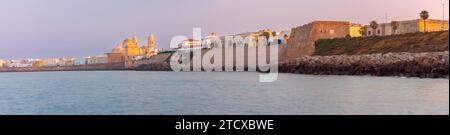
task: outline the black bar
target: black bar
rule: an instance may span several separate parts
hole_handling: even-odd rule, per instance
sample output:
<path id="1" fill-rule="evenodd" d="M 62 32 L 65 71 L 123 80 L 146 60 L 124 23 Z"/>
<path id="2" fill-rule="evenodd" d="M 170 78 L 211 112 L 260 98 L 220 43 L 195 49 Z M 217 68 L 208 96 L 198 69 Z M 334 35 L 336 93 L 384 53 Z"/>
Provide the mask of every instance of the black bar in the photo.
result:
<path id="1" fill-rule="evenodd" d="M 444 133 L 448 131 L 450 116 L 284 116 L 267 116 L 241 115 L 237 116 L 219 115 L 209 115 L 205 116 L 191 115 L 174 116 L 170 115 L 153 115 L 151 116 L 0 116 L 0 129 L 20 129 L 43 130 L 62 129 L 71 131 L 78 130 L 93 129 L 98 131 L 119 132 L 125 131 L 130 132 L 139 131 L 145 133 L 153 133 L 157 132 L 171 134 L 283 134 L 313 132 L 337 132 L 360 131 L 370 131 L 375 132 L 394 131 L 411 132 L 426 131 L 435 132 L 439 131 Z M 239 130 L 233 129 L 219 130 L 219 127 L 211 127 L 205 132 L 202 130 L 175 130 L 176 122 L 180 122 L 183 120 L 193 122 L 209 122 L 218 126 L 220 125 L 220 120 L 273 120 L 273 130 Z"/>

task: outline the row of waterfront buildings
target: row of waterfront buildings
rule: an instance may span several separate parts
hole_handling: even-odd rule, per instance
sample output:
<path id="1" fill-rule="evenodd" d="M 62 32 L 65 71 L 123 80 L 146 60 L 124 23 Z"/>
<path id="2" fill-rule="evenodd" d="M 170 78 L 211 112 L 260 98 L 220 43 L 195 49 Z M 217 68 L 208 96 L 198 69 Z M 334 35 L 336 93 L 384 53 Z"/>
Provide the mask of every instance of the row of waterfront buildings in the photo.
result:
<path id="1" fill-rule="evenodd" d="M 313 42 L 319 39 L 341 38 L 346 37 L 359 37 L 382 36 L 396 35 L 419 32 L 427 32 L 444 31 L 448 30 L 448 21 L 442 20 L 436 20 L 428 19 L 430 20 L 415 19 L 417 20 L 395 21 L 397 23 L 383 23 L 377 24 L 376 28 L 370 25 L 363 25 L 346 21 L 315 21 L 305 25 L 293 28 L 291 31 L 286 31 L 276 32 L 269 29 L 263 30 L 256 32 L 247 32 L 234 35 L 227 35 L 231 37 L 241 36 L 240 37 L 253 39 L 257 41 L 259 36 L 265 36 L 269 39 L 271 36 L 272 41 L 268 41 L 268 43 L 278 42 L 275 44 L 282 45 L 287 44 L 291 38 L 293 43 L 301 43 L 301 41 L 306 41 Z M 211 40 L 215 38 L 220 38 L 223 44 L 227 44 L 223 42 L 226 36 L 218 37 L 216 33 L 212 33 L 211 35 L 200 40 L 188 39 L 179 44 L 176 49 L 191 48 L 210 48 L 214 46 Z"/>
<path id="2" fill-rule="evenodd" d="M 13 68 L 36 67 L 48 67 L 69 66 L 83 65 L 90 64 L 103 64 L 108 63 L 106 55 L 99 55 L 97 56 L 91 56 L 80 59 L 72 58 L 57 58 L 37 59 L 29 59 L 9 60 L 0 60 L 0 68 L 8 68 L 6 67 Z"/>
<path id="3" fill-rule="evenodd" d="M 281 53 L 288 56 L 295 57 L 299 55 L 311 55 L 314 51 L 314 42 L 320 39 L 325 39 L 349 37 L 386 36 L 419 32 L 425 32 L 444 31 L 448 30 L 448 21 L 444 20 L 435 20 L 431 19 L 427 20 L 417 19 L 416 20 L 398 21 L 395 23 L 383 23 L 379 24 L 375 27 L 370 25 L 363 25 L 346 21 L 315 21 L 305 25 L 293 28 L 289 31 L 284 31 L 276 32 L 269 29 L 253 32 L 247 32 L 234 35 L 227 35 L 230 37 L 240 36 L 244 38 L 253 38 L 257 40 L 259 36 L 272 37 L 276 37 L 276 41 L 267 41 L 270 42 L 278 42 L 275 44 L 283 45 L 286 51 Z M 160 52 L 155 45 L 155 39 L 152 33 L 148 38 L 147 44 L 140 46 L 138 37 L 130 38 L 126 38 L 122 43 L 118 44 L 109 52 L 102 55 L 91 56 L 80 59 L 70 58 L 31 59 L 19 60 L 0 60 L 0 68 L 11 67 L 34 67 L 57 66 L 66 66 L 87 65 L 96 64 L 119 63 L 129 64 L 137 61 L 144 60 L 156 55 Z M 176 47 L 170 49 L 171 51 L 179 49 L 190 49 L 195 48 L 202 49 L 215 47 L 212 40 L 218 38 L 225 42 L 225 36 L 218 37 L 216 33 L 210 33 L 212 34 L 199 40 L 191 38 L 183 41 Z"/>
<path id="4" fill-rule="evenodd" d="M 31 59 L 13 60 L 0 60 L 0 68 L 5 67 L 40 67 L 45 65 L 46 66 L 64 66 L 75 65 L 76 62 L 74 58 L 49 58 L 47 59 Z"/>
<path id="5" fill-rule="evenodd" d="M 304 35 L 299 38 L 308 38 L 312 36 L 318 36 L 319 39 L 346 37 L 357 37 L 380 36 L 386 36 L 403 34 L 421 32 L 426 32 L 447 31 L 449 28 L 449 22 L 445 20 L 441 20 L 429 19 L 428 20 L 416 19 L 417 20 L 395 21 L 387 23 L 381 23 L 374 27 L 370 25 L 363 25 L 346 21 L 315 21 L 311 23 L 298 27 L 292 29 L 292 31 L 306 32 L 299 35 Z"/>
<path id="6" fill-rule="evenodd" d="M 68 66 L 90 65 L 99 64 L 119 63 L 129 61 L 135 61 L 149 58 L 158 54 L 158 50 L 155 46 L 155 39 L 152 33 L 148 39 L 148 44 L 141 46 L 139 45 L 139 41 L 137 37 L 131 38 L 126 38 L 121 44 L 117 44 L 112 50 L 113 51 L 100 55 L 90 56 L 78 59 L 74 58 L 59 58 L 37 59 L 32 59 L 10 60 L 0 60 L 0 68 L 10 68 L 43 67 Z"/>
<path id="7" fill-rule="evenodd" d="M 237 36 L 244 38 L 242 39 L 249 39 L 254 40 L 258 43 L 258 38 L 263 36 L 267 39 L 266 43 L 271 44 L 273 44 L 282 45 L 286 43 L 289 37 L 290 33 L 291 32 L 287 31 L 276 32 L 270 29 L 264 29 L 266 30 L 262 30 L 255 32 L 246 32 L 234 35 L 220 36 L 219 38 L 215 32 L 211 33 L 212 34 L 201 39 L 196 39 L 190 38 L 183 41 L 176 47 L 171 49 L 191 50 L 192 49 L 208 49 L 212 48 L 217 47 L 217 43 L 214 40 L 220 39 L 222 45 L 232 45 L 232 43 L 227 43 L 225 38 L 229 37 L 232 41 Z"/>

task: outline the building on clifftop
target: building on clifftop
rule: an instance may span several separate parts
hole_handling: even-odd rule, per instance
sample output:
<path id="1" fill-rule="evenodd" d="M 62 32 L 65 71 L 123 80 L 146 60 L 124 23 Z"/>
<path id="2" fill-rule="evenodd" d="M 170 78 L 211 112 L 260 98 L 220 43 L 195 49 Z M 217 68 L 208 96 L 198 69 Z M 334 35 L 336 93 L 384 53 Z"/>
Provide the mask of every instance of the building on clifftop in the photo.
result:
<path id="1" fill-rule="evenodd" d="M 421 32 L 429 32 L 444 31 L 448 31 L 449 29 L 449 21 L 445 20 L 441 20 L 431 19 L 426 20 L 418 19 L 414 19 L 416 20 L 397 21 L 398 23 L 380 23 L 376 29 L 374 29 L 369 25 L 364 26 L 364 35 L 367 36 L 385 36 L 403 34 Z"/>

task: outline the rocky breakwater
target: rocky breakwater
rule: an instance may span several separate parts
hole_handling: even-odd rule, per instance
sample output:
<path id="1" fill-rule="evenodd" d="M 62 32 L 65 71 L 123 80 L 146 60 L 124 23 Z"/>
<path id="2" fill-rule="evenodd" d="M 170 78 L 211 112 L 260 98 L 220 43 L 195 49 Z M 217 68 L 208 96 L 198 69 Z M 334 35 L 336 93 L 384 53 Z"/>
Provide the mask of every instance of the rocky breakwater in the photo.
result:
<path id="1" fill-rule="evenodd" d="M 134 70 L 139 71 L 174 71 L 171 68 L 169 63 L 167 62 L 156 62 L 158 63 L 154 63 L 144 64 L 138 67 L 134 68 Z"/>
<path id="2" fill-rule="evenodd" d="M 386 76 L 401 76 L 410 77 L 433 78 L 448 78 L 449 74 L 449 51 L 444 52 L 413 53 L 393 53 L 379 54 L 357 55 L 344 55 L 322 56 L 301 56 L 297 59 L 279 63 L 279 71 L 285 73 L 307 74 L 320 75 L 363 75 Z"/>
<path id="3" fill-rule="evenodd" d="M 169 54 L 160 54 L 151 58 L 150 59 L 139 62 L 136 62 L 134 66 L 131 68 L 132 70 L 143 71 L 172 71 L 169 61 L 172 55 L 173 54 L 167 53 Z"/>

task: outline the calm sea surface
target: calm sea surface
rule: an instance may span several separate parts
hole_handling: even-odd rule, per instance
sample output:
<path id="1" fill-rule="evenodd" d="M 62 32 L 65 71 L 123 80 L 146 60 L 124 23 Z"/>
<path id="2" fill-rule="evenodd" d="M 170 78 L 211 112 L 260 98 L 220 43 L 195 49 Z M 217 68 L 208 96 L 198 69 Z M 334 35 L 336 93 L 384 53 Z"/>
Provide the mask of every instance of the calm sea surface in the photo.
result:
<path id="1" fill-rule="evenodd" d="M 428 79 L 385 77 L 353 76 L 317 76 L 286 74 L 280 74 L 277 82 L 271 83 L 258 83 L 258 73 L 193 73 L 118 71 L 104 72 L 48 72 L 26 73 L 0 73 L 0 114 L 96 114 L 106 115 L 113 114 L 126 115 L 130 114 L 135 115 L 186 115 L 190 114 L 201 115 L 239 114 L 244 115 L 250 114 L 279 115 L 290 114 L 294 115 L 337 114 L 449 114 L 449 79 Z"/>

